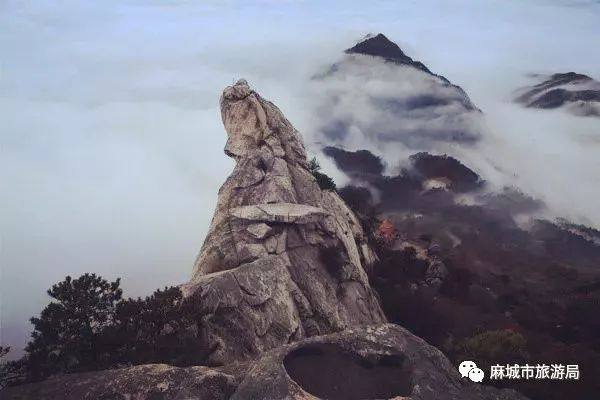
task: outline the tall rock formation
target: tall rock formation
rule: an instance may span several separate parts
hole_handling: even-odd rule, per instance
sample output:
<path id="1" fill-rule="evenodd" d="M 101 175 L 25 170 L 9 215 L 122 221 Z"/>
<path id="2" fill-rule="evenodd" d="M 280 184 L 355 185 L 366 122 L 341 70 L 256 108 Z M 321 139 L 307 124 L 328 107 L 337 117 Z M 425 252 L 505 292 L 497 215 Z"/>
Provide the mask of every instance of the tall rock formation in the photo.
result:
<path id="1" fill-rule="evenodd" d="M 384 322 L 385 318 L 364 272 L 375 260 L 375 255 L 369 246 L 358 219 L 335 192 L 320 189 L 308 168 L 306 153 L 298 133 L 277 107 L 252 90 L 243 79 L 224 90 L 221 100 L 222 119 L 228 135 L 225 153 L 236 160 L 235 169 L 219 191 L 218 203 L 208 234 L 195 264 L 191 282 L 184 286 L 186 294 L 197 296 L 205 314 L 204 324 L 211 353 L 210 362 L 216 364 L 249 358 L 269 349 L 310 336 L 335 332 L 354 326 Z"/>
<path id="2" fill-rule="evenodd" d="M 181 287 L 201 308 L 203 332 L 210 346 L 209 363 L 222 365 L 213 367 L 197 366 L 182 368 L 161 364 L 143 365 L 111 370 L 56 376 L 41 382 L 7 388 L 0 395 L 5 400 L 101 399 L 172 400 L 291 400 L 322 399 L 335 400 L 397 399 L 428 400 L 527 400 L 518 393 L 476 384 L 460 376 L 455 366 L 438 350 L 400 326 L 386 323 L 377 298 L 368 283 L 365 270 L 376 261 L 357 218 L 335 192 L 321 190 L 309 171 L 304 148 L 297 132 L 274 105 L 257 94 L 243 80 L 224 90 L 221 102 L 223 121 L 228 134 L 225 152 L 236 160 L 236 167 L 219 192 L 218 205 L 207 237 L 198 257 L 191 281 Z"/>

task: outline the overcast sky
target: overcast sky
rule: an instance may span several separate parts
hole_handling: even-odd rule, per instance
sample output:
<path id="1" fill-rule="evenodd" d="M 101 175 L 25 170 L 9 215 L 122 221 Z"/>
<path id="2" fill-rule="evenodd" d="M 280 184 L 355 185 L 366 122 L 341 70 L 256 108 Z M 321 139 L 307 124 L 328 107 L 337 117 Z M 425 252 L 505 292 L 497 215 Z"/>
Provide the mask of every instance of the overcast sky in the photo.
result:
<path id="1" fill-rule="evenodd" d="M 597 209 L 598 180 L 600 139 L 598 120 L 519 110 L 508 103 L 512 90 L 528 82 L 525 74 L 576 71 L 600 78 L 600 5 L 598 1 L 503 0 L 489 1 L 255 1 L 22 1 L 0 0 L 0 115 L 1 161 L 0 343 L 22 348 L 31 329 L 26 319 L 37 314 L 48 301 L 45 290 L 64 276 L 95 272 L 111 280 L 122 276 L 126 296 L 144 295 L 161 286 L 187 281 L 214 209 L 218 189 L 234 165 L 223 153 L 225 140 L 217 100 L 223 87 L 243 76 L 265 97 L 274 101 L 301 132 L 311 137 L 311 94 L 304 89 L 306 80 L 321 68 L 339 59 L 342 51 L 369 32 L 382 32 L 401 46 L 406 53 L 463 87 L 486 114 L 497 132 L 506 131 L 501 144 L 487 145 L 486 154 L 512 154 L 515 168 L 523 168 L 524 184 L 531 184 L 536 194 L 575 219 L 600 225 Z M 573 173 L 584 178 L 571 183 Z"/>

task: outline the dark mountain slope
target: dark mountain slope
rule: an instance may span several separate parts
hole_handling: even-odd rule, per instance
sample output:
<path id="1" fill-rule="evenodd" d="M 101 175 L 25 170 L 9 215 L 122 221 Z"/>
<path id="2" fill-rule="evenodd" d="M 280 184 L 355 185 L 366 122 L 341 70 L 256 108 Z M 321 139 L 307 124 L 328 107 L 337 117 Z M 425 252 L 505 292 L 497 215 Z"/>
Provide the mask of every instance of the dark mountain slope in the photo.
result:
<path id="1" fill-rule="evenodd" d="M 521 94 L 514 100 L 530 108 L 549 109 L 553 109 L 565 106 L 567 110 L 573 114 L 583 116 L 600 116 L 600 83 L 588 76 L 572 72 L 554 74 L 544 81 L 533 86 L 521 89 Z"/>
<path id="2" fill-rule="evenodd" d="M 481 361 L 487 369 L 495 363 L 574 363 L 587 373 L 575 384 L 555 384 L 548 382 L 500 381 L 496 385 L 514 387 L 536 400 L 592 399 L 600 390 L 596 377 L 600 372 L 600 324 L 596 321 L 600 310 L 600 234 L 594 229 L 566 222 L 528 218 L 544 210 L 544 203 L 513 187 L 493 191 L 478 173 L 461 160 L 433 149 L 472 145 L 478 140 L 477 121 L 464 102 L 457 101 L 457 90 L 422 64 L 413 60 L 382 34 L 367 39 L 346 51 L 346 56 L 322 81 L 324 89 L 331 80 L 336 94 L 323 107 L 325 126 L 336 133 L 330 136 L 324 128 L 324 137 L 330 139 L 323 151 L 350 179 L 350 184 L 339 189 L 339 193 L 358 215 L 376 247 L 380 262 L 369 271 L 372 286 L 380 293 L 383 309 L 390 320 L 403 325 L 443 349 L 456 364 L 467 358 Z M 588 77 L 576 74 L 554 75 L 554 81 L 536 86 L 535 97 L 569 86 L 580 87 L 594 82 Z M 589 94 L 579 94 L 578 101 Z M 407 148 L 414 151 L 407 157 Z"/>

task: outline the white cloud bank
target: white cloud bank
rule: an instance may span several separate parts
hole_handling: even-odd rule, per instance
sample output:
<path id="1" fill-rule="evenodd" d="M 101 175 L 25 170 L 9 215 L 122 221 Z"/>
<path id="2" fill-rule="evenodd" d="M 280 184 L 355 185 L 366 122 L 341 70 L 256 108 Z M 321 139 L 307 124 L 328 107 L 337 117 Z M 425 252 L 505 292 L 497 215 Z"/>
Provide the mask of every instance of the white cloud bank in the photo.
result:
<path id="1" fill-rule="evenodd" d="M 599 34 L 597 2 L 420 1 L 416 2 L 344 2 L 290 1 L 280 2 L 218 1 L 206 2 L 178 1 L 42 1 L 28 2 L 8 0 L 0 3 L 0 117 L 1 163 L 0 342 L 21 348 L 28 339 L 28 317 L 38 313 L 47 301 L 44 290 L 65 276 L 92 271 L 111 279 L 121 276 L 127 295 L 142 295 L 160 286 L 186 281 L 213 212 L 217 189 L 232 168 L 232 162 L 222 154 L 225 139 L 217 105 L 221 89 L 241 76 L 278 105 L 302 133 L 310 138 L 314 117 L 307 80 L 314 72 L 341 57 L 341 51 L 367 32 L 384 32 L 409 54 L 463 87 L 489 118 L 498 135 L 480 155 L 505 168 L 505 154 L 511 154 L 510 165 L 525 186 L 535 187 L 537 196 L 564 193 L 558 206 L 594 221 L 591 199 L 599 186 L 590 168 L 597 167 L 598 134 L 596 125 L 581 126 L 549 114 L 521 112 L 497 99 L 523 83 L 518 80 L 524 73 L 574 70 L 594 76 L 600 61 L 600 54 L 591 51 Z M 581 182 L 568 178 L 576 173 Z"/>

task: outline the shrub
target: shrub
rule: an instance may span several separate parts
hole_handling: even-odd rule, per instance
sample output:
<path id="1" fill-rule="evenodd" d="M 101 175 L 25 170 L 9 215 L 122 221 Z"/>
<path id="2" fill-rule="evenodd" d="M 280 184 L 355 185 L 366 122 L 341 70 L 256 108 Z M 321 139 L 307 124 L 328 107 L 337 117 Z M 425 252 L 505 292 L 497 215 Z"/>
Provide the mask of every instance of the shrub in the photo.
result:
<path id="1" fill-rule="evenodd" d="M 455 345 L 454 350 L 457 359 L 464 360 L 473 360 L 486 366 L 494 364 L 514 363 L 527 358 L 526 343 L 525 337 L 521 334 L 509 329 L 485 331 L 460 341 Z"/>
<path id="2" fill-rule="evenodd" d="M 327 190 L 336 191 L 336 185 L 332 178 L 325 174 L 320 172 L 321 167 L 316 158 L 317 157 L 313 157 L 309 162 L 309 170 L 316 180 L 319 186 L 323 190 Z"/>
<path id="3" fill-rule="evenodd" d="M 10 351 L 10 347 L 8 347 L 0 346 L 0 390 L 6 386 L 7 386 L 8 382 L 10 373 L 10 369 L 8 363 L 3 361 L 1 361 L 8 353 Z"/>
<path id="4" fill-rule="evenodd" d="M 29 319 L 34 326 L 31 340 L 26 347 L 28 370 L 34 380 L 58 372 L 67 372 L 96 369 L 106 366 L 105 352 L 110 350 L 104 348 L 102 337 L 106 328 L 113 323 L 116 304 L 121 300 L 122 293 L 119 279 L 111 283 L 94 274 L 85 274 L 75 280 L 68 276 L 64 280 L 52 286 L 47 292 L 53 300 L 41 313 L 39 317 Z"/>
<path id="5" fill-rule="evenodd" d="M 26 355 L 20 360 L 3 365 L 2 378 L 6 375 L 23 377 L 27 381 L 36 381 L 55 374 L 94 370 L 145 363 L 167 363 L 181 366 L 202 364 L 206 354 L 200 332 L 201 317 L 195 304 L 185 298 L 178 287 L 166 287 L 143 299 L 122 299 L 119 279 L 110 282 L 94 274 L 85 274 L 75 280 L 68 276 L 64 280 L 52 286 L 47 292 L 53 300 L 42 311 L 39 317 L 30 318 L 34 328 L 32 339 L 25 348 Z M 0 346 L 0 358 L 9 350 Z"/>
<path id="6" fill-rule="evenodd" d="M 193 364 L 203 360 L 206 355 L 200 339 L 200 316 L 191 302 L 183 297 L 181 290 L 177 287 L 166 287 L 162 290 L 157 290 L 151 295 L 143 299 L 127 299 L 118 304 L 115 317 L 114 335 L 122 362 L 131 364 L 154 363 L 167 363 L 181 366 Z"/>

